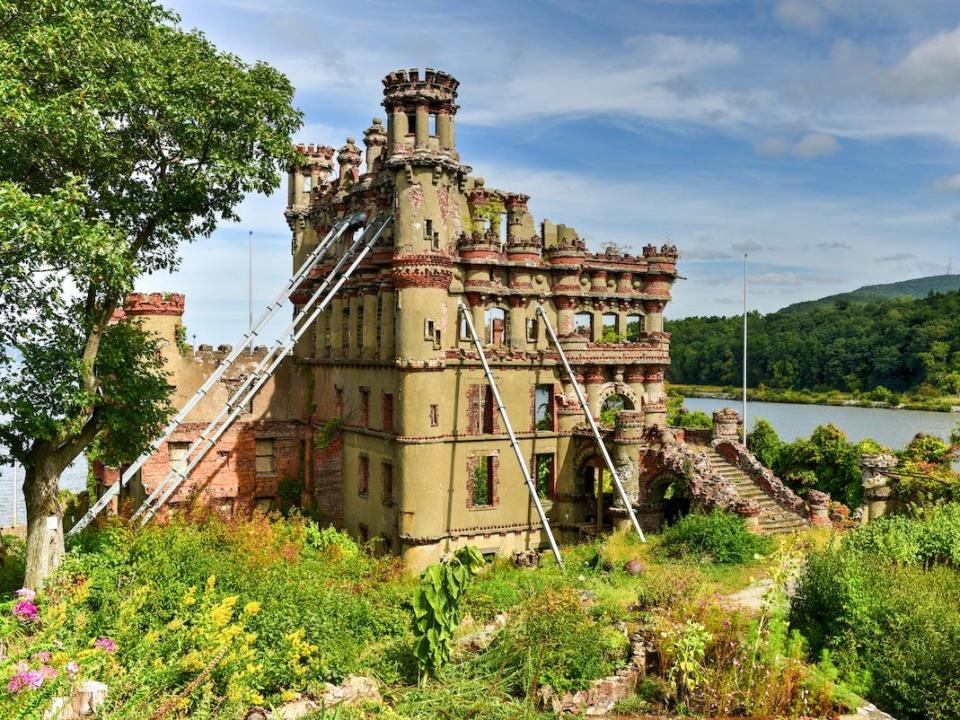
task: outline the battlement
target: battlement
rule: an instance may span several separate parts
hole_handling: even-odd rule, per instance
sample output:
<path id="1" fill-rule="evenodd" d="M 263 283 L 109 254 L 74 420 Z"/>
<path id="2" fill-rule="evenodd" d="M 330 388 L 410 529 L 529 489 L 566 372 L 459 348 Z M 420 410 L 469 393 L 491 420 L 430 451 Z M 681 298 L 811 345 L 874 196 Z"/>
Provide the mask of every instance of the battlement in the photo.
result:
<path id="1" fill-rule="evenodd" d="M 164 316 L 182 316 L 185 308 L 185 295 L 180 293 L 131 293 L 126 296 L 123 311 L 125 316 L 141 316 L 145 315 Z"/>
<path id="2" fill-rule="evenodd" d="M 305 144 L 298 144 L 295 149 L 306 158 L 297 167 L 311 167 L 315 165 L 320 167 L 331 168 L 333 163 L 333 159 L 336 151 L 333 147 L 323 145 Z"/>
<path id="3" fill-rule="evenodd" d="M 459 83 L 454 77 L 443 71 L 438 71 L 431 68 L 424 68 L 422 78 L 419 69 L 414 68 L 407 70 L 401 69 L 392 72 L 385 76 L 383 83 L 386 95 L 398 92 L 424 91 L 429 90 L 446 92 L 455 99 Z"/>

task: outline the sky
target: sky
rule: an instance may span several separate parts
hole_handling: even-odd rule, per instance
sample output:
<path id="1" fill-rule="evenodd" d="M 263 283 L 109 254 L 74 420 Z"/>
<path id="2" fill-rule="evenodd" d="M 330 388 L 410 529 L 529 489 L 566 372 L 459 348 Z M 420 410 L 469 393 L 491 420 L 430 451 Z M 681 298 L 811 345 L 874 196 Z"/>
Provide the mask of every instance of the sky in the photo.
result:
<path id="1" fill-rule="evenodd" d="M 791 303 L 874 284 L 960 269 L 960 4 L 955 0 L 559 0 L 492 2 L 352 0 L 338 3 L 327 0 L 175 0 L 184 27 L 201 29 L 218 47 L 251 62 L 265 60 L 291 77 L 306 122 L 294 139 L 340 147 L 349 135 L 359 139 L 373 116 L 381 116 L 381 78 L 393 69 L 441 68 L 461 80 L 456 141 L 463 160 L 492 187 L 530 194 L 533 216 L 571 225 L 595 248 L 612 241 L 636 251 L 647 243 L 673 242 L 680 248 L 680 275 L 667 316 L 734 314 L 741 309 L 743 256 L 749 254 L 749 307 L 767 313 Z M 199 343 L 233 342 L 247 327 L 248 240 L 253 237 L 254 314 L 271 300 L 290 275 L 290 235 L 283 217 L 285 189 L 270 196 L 249 196 L 240 207 L 241 222 L 223 224 L 211 237 L 184 248 L 179 271 L 142 278 L 137 289 L 186 292 L 188 336 Z"/>

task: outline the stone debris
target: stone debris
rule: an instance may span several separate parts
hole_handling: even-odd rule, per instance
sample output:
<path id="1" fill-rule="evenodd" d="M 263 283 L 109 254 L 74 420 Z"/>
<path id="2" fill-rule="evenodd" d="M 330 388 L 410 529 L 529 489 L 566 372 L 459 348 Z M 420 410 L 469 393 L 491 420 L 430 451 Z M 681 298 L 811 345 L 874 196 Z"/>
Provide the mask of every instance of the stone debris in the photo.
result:
<path id="1" fill-rule="evenodd" d="M 483 625 L 479 629 L 464 635 L 457 640 L 458 645 L 470 651 L 478 652 L 484 650 L 490 646 L 496 636 L 507 624 L 509 617 L 508 613 L 501 613 L 495 616 L 494 620 Z M 469 617 L 463 620 L 461 627 L 469 628 L 474 621 Z"/>
<path id="2" fill-rule="evenodd" d="M 56 697 L 52 700 L 50 708 L 43 715 L 44 720 L 75 720 L 93 715 L 97 709 L 105 700 L 109 689 L 106 684 L 91 680 L 82 682 L 74 689 L 69 698 L 63 697 Z"/>
<path id="3" fill-rule="evenodd" d="M 527 568 L 535 568 L 539 566 L 540 558 L 540 553 L 534 549 L 517 551 L 512 554 L 512 561 L 516 567 Z"/>
<path id="4" fill-rule="evenodd" d="M 362 702 L 382 704 L 383 700 L 376 679 L 364 676 L 348 676 L 340 686 L 326 683 L 324 692 L 318 697 L 298 694 L 291 700 L 270 711 L 260 707 L 254 707 L 248 710 L 243 720 L 299 720 L 303 718 L 315 716 L 326 709 L 339 705 L 354 705 Z"/>
<path id="5" fill-rule="evenodd" d="M 630 637 L 631 643 L 628 663 L 613 675 L 593 681 L 588 688 L 574 692 L 569 692 L 559 695 L 547 684 L 539 689 L 539 697 L 542 705 L 557 714 L 567 714 L 591 717 L 602 716 L 610 713 L 615 705 L 635 692 L 638 682 L 646 673 L 647 644 L 642 634 L 636 633 Z"/>

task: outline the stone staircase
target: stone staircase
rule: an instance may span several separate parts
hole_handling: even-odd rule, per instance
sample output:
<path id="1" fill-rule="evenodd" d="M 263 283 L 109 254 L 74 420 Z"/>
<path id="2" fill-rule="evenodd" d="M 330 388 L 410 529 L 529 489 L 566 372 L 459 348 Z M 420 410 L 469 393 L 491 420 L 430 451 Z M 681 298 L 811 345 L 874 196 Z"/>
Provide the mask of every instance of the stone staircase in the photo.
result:
<path id="1" fill-rule="evenodd" d="M 743 471 L 729 462 L 712 447 L 706 446 L 704 450 L 712 466 L 722 477 L 735 485 L 741 498 L 756 501 L 760 506 L 759 524 L 761 532 L 765 534 L 775 534 L 795 532 L 808 527 L 809 523 L 799 515 L 783 508 L 760 487 Z"/>

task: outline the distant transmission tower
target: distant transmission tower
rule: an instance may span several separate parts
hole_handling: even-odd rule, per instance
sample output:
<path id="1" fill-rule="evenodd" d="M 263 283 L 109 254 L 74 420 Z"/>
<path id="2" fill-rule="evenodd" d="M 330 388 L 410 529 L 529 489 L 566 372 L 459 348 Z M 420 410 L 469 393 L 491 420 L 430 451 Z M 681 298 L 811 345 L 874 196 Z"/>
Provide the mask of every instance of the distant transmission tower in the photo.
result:
<path id="1" fill-rule="evenodd" d="M 947 268 L 946 273 L 947 275 L 951 275 L 953 274 L 952 263 L 952 258 L 951 256 L 948 260 Z"/>

